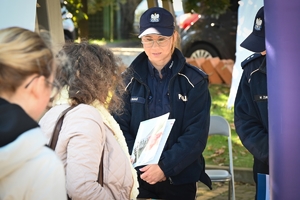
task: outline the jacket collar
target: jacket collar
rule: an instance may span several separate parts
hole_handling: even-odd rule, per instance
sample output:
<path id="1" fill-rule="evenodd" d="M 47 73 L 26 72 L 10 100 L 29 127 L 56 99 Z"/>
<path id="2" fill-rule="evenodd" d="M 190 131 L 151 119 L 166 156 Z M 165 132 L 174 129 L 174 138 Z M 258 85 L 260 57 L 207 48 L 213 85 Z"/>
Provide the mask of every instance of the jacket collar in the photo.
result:
<path id="1" fill-rule="evenodd" d="M 265 74 L 266 74 L 267 69 L 266 64 L 266 56 L 264 56 L 263 60 L 260 66 L 259 67 L 259 71 L 260 71 Z"/>
<path id="2" fill-rule="evenodd" d="M 31 129 L 35 128 L 39 126 L 37 122 L 32 119 L 20 106 L 16 104 L 12 104 L 5 100 L 1 98 L 0 99 L 0 139 L 1 137 L 0 143 L 0 147 L 4 146 L 12 142 L 23 133 Z"/>
<path id="3" fill-rule="evenodd" d="M 148 64 L 148 58 L 145 52 L 141 52 L 131 64 L 129 67 L 129 71 L 132 71 L 134 75 L 134 77 L 140 80 L 141 81 L 145 82 L 147 78 Z M 172 77 L 175 73 L 176 74 L 181 71 L 185 64 L 185 59 L 181 52 L 180 52 L 176 47 L 172 56 L 172 60 L 174 61 L 172 68 Z"/>

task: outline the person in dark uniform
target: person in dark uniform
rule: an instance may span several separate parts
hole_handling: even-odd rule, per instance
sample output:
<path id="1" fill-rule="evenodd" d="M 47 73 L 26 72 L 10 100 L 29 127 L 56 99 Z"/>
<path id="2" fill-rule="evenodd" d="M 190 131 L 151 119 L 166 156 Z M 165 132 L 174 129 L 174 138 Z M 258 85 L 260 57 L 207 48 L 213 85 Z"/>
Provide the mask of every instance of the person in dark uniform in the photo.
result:
<path id="1" fill-rule="evenodd" d="M 256 194 L 257 192 L 257 173 L 269 174 L 269 163 L 268 124 L 268 104 L 266 64 L 265 32 L 264 9 L 262 6 L 257 13 L 254 22 L 253 31 L 241 44 L 241 46 L 255 53 L 247 58 L 242 62 L 243 73 L 239 85 L 234 105 L 234 122 L 237 134 L 238 134 L 243 144 L 249 152 L 253 155 L 254 159 L 253 172 L 253 177 L 256 184 Z"/>
<path id="2" fill-rule="evenodd" d="M 121 128 L 126 139 L 126 141 L 131 155 L 140 122 L 152 118 L 160 116 L 169 112 L 169 119 L 176 119 L 166 143 L 158 164 L 151 164 L 137 169 L 139 176 L 139 194 L 138 198 L 147 198 L 181 200 L 195 200 L 197 188 L 196 184 L 199 180 L 211 188 L 211 181 L 205 171 L 205 163 L 202 154 L 206 146 L 208 135 L 210 120 L 210 113 L 211 99 L 208 87 L 208 76 L 201 70 L 187 63 L 185 58 L 181 52 L 175 47 L 178 34 L 175 30 L 175 24 L 173 15 L 165 9 L 157 7 L 153 7 L 145 11 L 140 18 L 140 32 L 139 37 L 143 46 L 144 50 L 131 64 L 124 73 L 126 84 L 126 92 L 124 98 L 125 103 L 124 114 L 115 117 Z"/>

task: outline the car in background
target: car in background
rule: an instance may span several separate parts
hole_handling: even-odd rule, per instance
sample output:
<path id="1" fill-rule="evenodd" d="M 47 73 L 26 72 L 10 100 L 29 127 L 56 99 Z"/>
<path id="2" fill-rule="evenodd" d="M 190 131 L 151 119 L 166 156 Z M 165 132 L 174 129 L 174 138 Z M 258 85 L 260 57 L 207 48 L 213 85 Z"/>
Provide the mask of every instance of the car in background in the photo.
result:
<path id="1" fill-rule="evenodd" d="M 218 57 L 221 59 L 230 59 L 235 60 L 236 44 L 237 20 L 237 12 L 238 6 L 231 6 L 226 13 L 218 15 L 203 15 L 196 13 L 188 13 L 183 19 L 179 24 L 179 31 L 181 39 L 181 49 L 185 57 L 190 58 L 197 58 L 202 57 L 206 58 L 213 57 Z"/>

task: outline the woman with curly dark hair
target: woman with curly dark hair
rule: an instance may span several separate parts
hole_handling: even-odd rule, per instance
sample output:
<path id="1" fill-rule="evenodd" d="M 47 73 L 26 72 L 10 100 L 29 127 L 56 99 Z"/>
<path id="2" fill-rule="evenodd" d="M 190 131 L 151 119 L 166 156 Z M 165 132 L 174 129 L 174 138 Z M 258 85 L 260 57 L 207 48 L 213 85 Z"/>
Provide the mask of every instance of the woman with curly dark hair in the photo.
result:
<path id="1" fill-rule="evenodd" d="M 54 105 L 41 119 L 40 124 L 46 135 L 50 140 L 53 129 L 60 114 L 66 109 L 71 106 L 76 106 L 65 115 L 55 150 L 64 163 L 66 174 L 66 186 L 69 197 L 73 199 L 135 199 L 137 195 L 137 181 L 136 174 L 131 165 L 127 146 L 123 135 L 118 124 L 111 115 L 109 111 L 121 113 L 123 103 L 118 95 L 113 95 L 117 88 L 123 89 L 119 61 L 110 50 L 104 47 L 86 42 L 80 43 L 70 43 L 65 45 L 62 50 L 69 58 L 72 68 L 63 67 L 57 71 L 57 79 L 63 87 L 61 94 L 55 100 Z M 101 159 L 103 162 L 103 186 L 97 182 Z"/>

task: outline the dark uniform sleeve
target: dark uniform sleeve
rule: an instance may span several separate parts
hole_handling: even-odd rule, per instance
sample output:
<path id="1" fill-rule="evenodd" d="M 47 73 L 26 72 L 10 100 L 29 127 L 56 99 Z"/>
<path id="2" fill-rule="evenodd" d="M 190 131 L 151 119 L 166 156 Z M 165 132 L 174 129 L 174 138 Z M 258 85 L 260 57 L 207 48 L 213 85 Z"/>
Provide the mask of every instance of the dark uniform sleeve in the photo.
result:
<path id="1" fill-rule="evenodd" d="M 124 102 L 124 106 L 121 114 L 119 115 L 114 113 L 113 116 L 119 125 L 122 131 L 126 141 L 128 147 L 129 153 L 130 155 L 132 152 L 132 151 L 135 139 L 135 135 L 133 135 L 131 129 L 130 130 L 131 118 L 131 112 L 130 95 L 129 91 L 128 91 L 123 94 L 124 96 L 122 97 Z M 130 84 L 130 80 L 127 80 L 129 78 L 127 78 L 124 85 L 126 85 Z"/>
<path id="2" fill-rule="evenodd" d="M 164 172 L 166 177 L 172 177 L 174 184 L 176 181 L 175 176 L 184 171 L 189 169 L 188 167 L 193 163 L 200 158 L 206 146 L 210 121 L 210 112 L 211 100 L 209 91 L 208 86 L 208 79 L 198 75 L 196 79 L 198 80 L 193 89 L 190 90 L 187 97 L 188 99 L 186 106 L 184 110 L 181 114 L 183 116 L 183 120 L 182 127 L 180 127 L 183 131 L 179 137 L 177 138 L 177 142 L 168 150 L 163 152 L 159 165 Z M 194 73 L 197 74 L 196 70 Z"/>
<path id="3" fill-rule="evenodd" d="M 257 159 L 266 164 L 268 164 L 269 154 L 268 135 L 268 131 L 264 127 L 261 121 L 261 116 L 253 99 L 253 95 L 251 92 L 251 88 L 249 82 L 250 74 L 252 70 L 251 67 L 247 66 L 244 69 L 239 85 L 234 105 L 234 120 L 236 131 L 240 138 L 243 144 L 250 153 Z M 264 87 L 258 83 L 255 87 Z"/>

